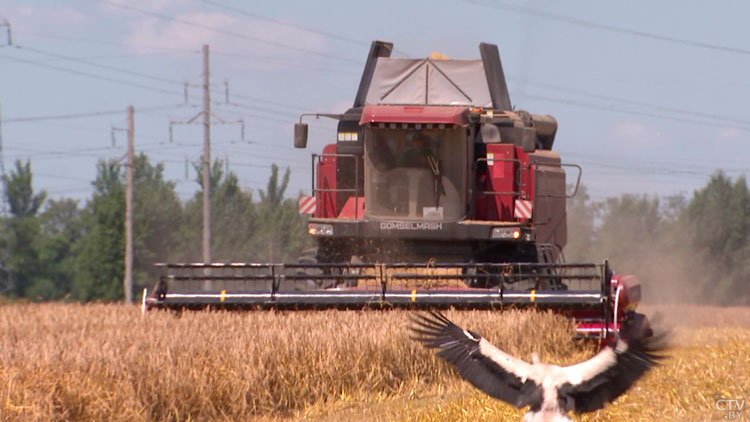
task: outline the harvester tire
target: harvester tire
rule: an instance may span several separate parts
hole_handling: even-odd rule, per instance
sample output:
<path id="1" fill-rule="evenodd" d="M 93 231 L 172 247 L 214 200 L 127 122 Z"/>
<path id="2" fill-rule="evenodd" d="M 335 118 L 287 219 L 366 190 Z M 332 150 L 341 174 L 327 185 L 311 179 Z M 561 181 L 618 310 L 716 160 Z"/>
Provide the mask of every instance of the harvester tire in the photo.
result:
<path id="1" fill-rule="evenodd" d="M 654 333 L 648 318 L 643 314 L 635 312 L 631 312 L 625 320 L 622 327 L 620 329 L 620 334 L 624 339 L 639 338 L 645 338 L 652 337 Z"/>
<path id="2" fill-rule="evenodd" d="M 334 287 L 336 283 L 336 278 L 328 279 L 319 277 L 331 272 L 321 268 L 312 268 L 298 269 L 296 276 L 311 276 L 311 278 L 303 280 L 304 288 L 298 290 L 327 288 Z M 313 247 L 303 250 L 298 260 L 298 263 L 303 264 L 319 264 L 319 247 Z"/>

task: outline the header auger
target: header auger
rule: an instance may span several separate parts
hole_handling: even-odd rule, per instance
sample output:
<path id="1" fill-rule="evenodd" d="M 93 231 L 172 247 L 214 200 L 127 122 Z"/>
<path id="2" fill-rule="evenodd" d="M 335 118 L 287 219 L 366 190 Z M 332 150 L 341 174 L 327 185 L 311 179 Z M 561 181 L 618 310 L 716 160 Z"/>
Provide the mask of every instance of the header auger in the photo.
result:
<path id="1" fill-rule="evenodd" d="M 299 199 L 312 214 L 307 225 L 316 247 L 303 252 L 298 263 L 158 264 L 162 272 L 147 308 L 195 308 L 212 307 L 238 309 L 368 308 L 491 308 L 527 306 L 551 308 L 568 314 L 579 322 L 579 333 L 586 336 L 609 336 L 617 329 L 648 330 L 646 319 L 633 311 L 640 299 L 640 283 L 634 276 L 613 276 L 608 264 L 564 264 L 562 250 L 566 243 L 566 169 L 575 169 L 574 195 L 580 179 L 580 166 L 564 163 L 552 149 L 558 124 L 554 117 L 513 110 L 496 45 L 480 44 L 480 60 L 450 60 L 437 55 L 423 59 L 390 58 L 392 44 L 375 40 L 372 45 L 353 106 L 342 114 L 311 113 L 302 115 L 295 126 L 294 146 L 305 149 L 309 127 L 302 120 L 307 116 L 338 119 L 337 139 L 312 156 L 312 196 Z"/>

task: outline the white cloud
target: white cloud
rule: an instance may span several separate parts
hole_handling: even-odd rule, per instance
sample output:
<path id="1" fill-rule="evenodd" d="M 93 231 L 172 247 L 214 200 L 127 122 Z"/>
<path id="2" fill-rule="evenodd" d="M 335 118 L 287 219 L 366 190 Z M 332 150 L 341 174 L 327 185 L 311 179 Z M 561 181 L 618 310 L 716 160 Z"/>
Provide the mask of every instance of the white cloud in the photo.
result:
<path id="1" fill-rule="evenodd" d="M 34 33 L 39 32 L 45 33 L 67 31 L 73 31 L 91 22 L 91 15 L 69 7 L 43 7 L 26 5 L 22 5 L 10 10 L 4 17 L 11 23 L 13 31 Z"/>
<path id="2" fill-rule="evenodd" d="M 30 6 L 22 6 L 17 9 L 18 16 L 23 17 L 29 17 L 33 15 L 34 9 Z"/>
<path id="3" fill-rule="evenodd" d="M 748 134 L 747 130 L 743 130 L 735 127 L 727 127 L 721 129 L 718 133 L 718 138 L 724 140 L 733 140 L 746 139 L 750 139 L 750 135 Z"/>
<path id="4" fill-rule="evenodd" d="M 193 0 L 113 0 L 112 3 L 103 2 L 96 4 L 100 9 L 108 14 L 115 15 L 131 16 L 135 12 L 131 9 L 137 9 L 146 10 L 154 12 L 162 12 L 189 7 L 197 7 L 197 3 Z M 115 4 L 121 4 L 126 7 L 120 7 Z"/>
<path id="5" fill-rule="evenodd" d="M 646 125 L 642 123 L 630 120 L 616 122 L 608 132 L 608 142 L 623 146 L 648 146 L 661 139 L 661 133 L 657 128 Z"/>
<path id="6" fill-rule="evenodd" d="M 353 99 L 343 99 L 335 102 L 333 104 L 329 110 L 330 113 L 343 113 L 353 106 Z"/>
<path id="7" fill-rule="evenodd" d="M 131 49 L 139 53 L 150 51 L 154 49 L 197 49 L 203 44 L 213 44 L 222 35 L 199 26 L 222 28 L 230 27 L 236 23 L 236 19 L 220 13 L 194 13 L 181 16 L 177 19 L 195 23 L 195 27 L 175 21 L 166 22 L 162 19 L 154 17 L 143 18 L 132 24 L 125 44 Z"/>
<path id="8" fill-rule="evenodd" d="M 240 18 L 222 13 L 214 12 L 196 12 L 177 15 L 173 21 L 168 21 L 154 17 L 145 17 L 130 25 L 129 32 L 125 39 L 126 47 L 138 53 L 157 49 L 170 50 L 197 50 L 204 44 L 209 44 L 212 50 L 251 57 L 258 57 L 257 61 L 250 60 L 246 62 L 262 68 L 274 68 L 285 67 L 284 62 L 292 57 L 299 61 L 309 56 L 300 50 L 324 52 L 327 48 L 327 44 L 323 37 L 283 25 Z M 280 45 L 294 46 L 293 50 Z"/>

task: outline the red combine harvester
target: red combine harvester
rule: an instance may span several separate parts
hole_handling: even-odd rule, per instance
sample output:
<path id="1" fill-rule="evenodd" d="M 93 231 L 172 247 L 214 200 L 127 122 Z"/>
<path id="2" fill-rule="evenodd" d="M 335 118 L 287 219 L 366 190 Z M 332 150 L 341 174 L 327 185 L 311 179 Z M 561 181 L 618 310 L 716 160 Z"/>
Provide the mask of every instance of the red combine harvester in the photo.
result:
<path id="1" fill-rule="evenodd" d="M 392 308 L 470 308 L 534 307 L 555 309 L 576 319 L 580 336 L 607 337 L 619 330 L 627 337 L 648 329 L 647 319 L 634 311 L 640 299 L 640 283 L 635 276 L 614 276 L 607 262 L 600 264 L 563 263 L 562 250 L 566 243 L 566 169 L 576 170 L 575 195 L 582 170 L 577 165 L 561 163 L 560 155 L 552 150 L 558 123 L 553 117 L 512 110 L 497 46 L 480 43 L 480 60 L 416 59 L 391 58 L 392 43 L 375 41 L 372 45 L 353 107 L 343 114 L 303 114 L 295 128 L 295 148 L 306 148 L 308 127 L 302 120 L 310 116 L 338 119 L 337 140 L 312 157 L 312 196 L 300 198 L 300 207 L 312 212 L 308 227 L 317 247 L 304 252 L 298 263 L 158 264 L 163 272 L 146 304 L 147 308 Z"/>

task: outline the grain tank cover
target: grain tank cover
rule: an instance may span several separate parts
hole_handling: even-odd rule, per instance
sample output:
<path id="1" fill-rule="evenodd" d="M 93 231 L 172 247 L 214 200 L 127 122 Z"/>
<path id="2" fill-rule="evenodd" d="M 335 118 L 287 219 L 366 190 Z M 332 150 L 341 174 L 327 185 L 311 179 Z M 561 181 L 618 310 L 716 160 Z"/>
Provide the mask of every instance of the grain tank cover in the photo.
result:
<path id="1" fill-rule="evenodd" d="M 485 107 L 493 107 L 492 101 L 482 60 L 453 60 L 411 59 L 380 57 L 377 61 L 364 105 L 376 105 L 380 104 L 395 105 L 455 105 Z"/>

